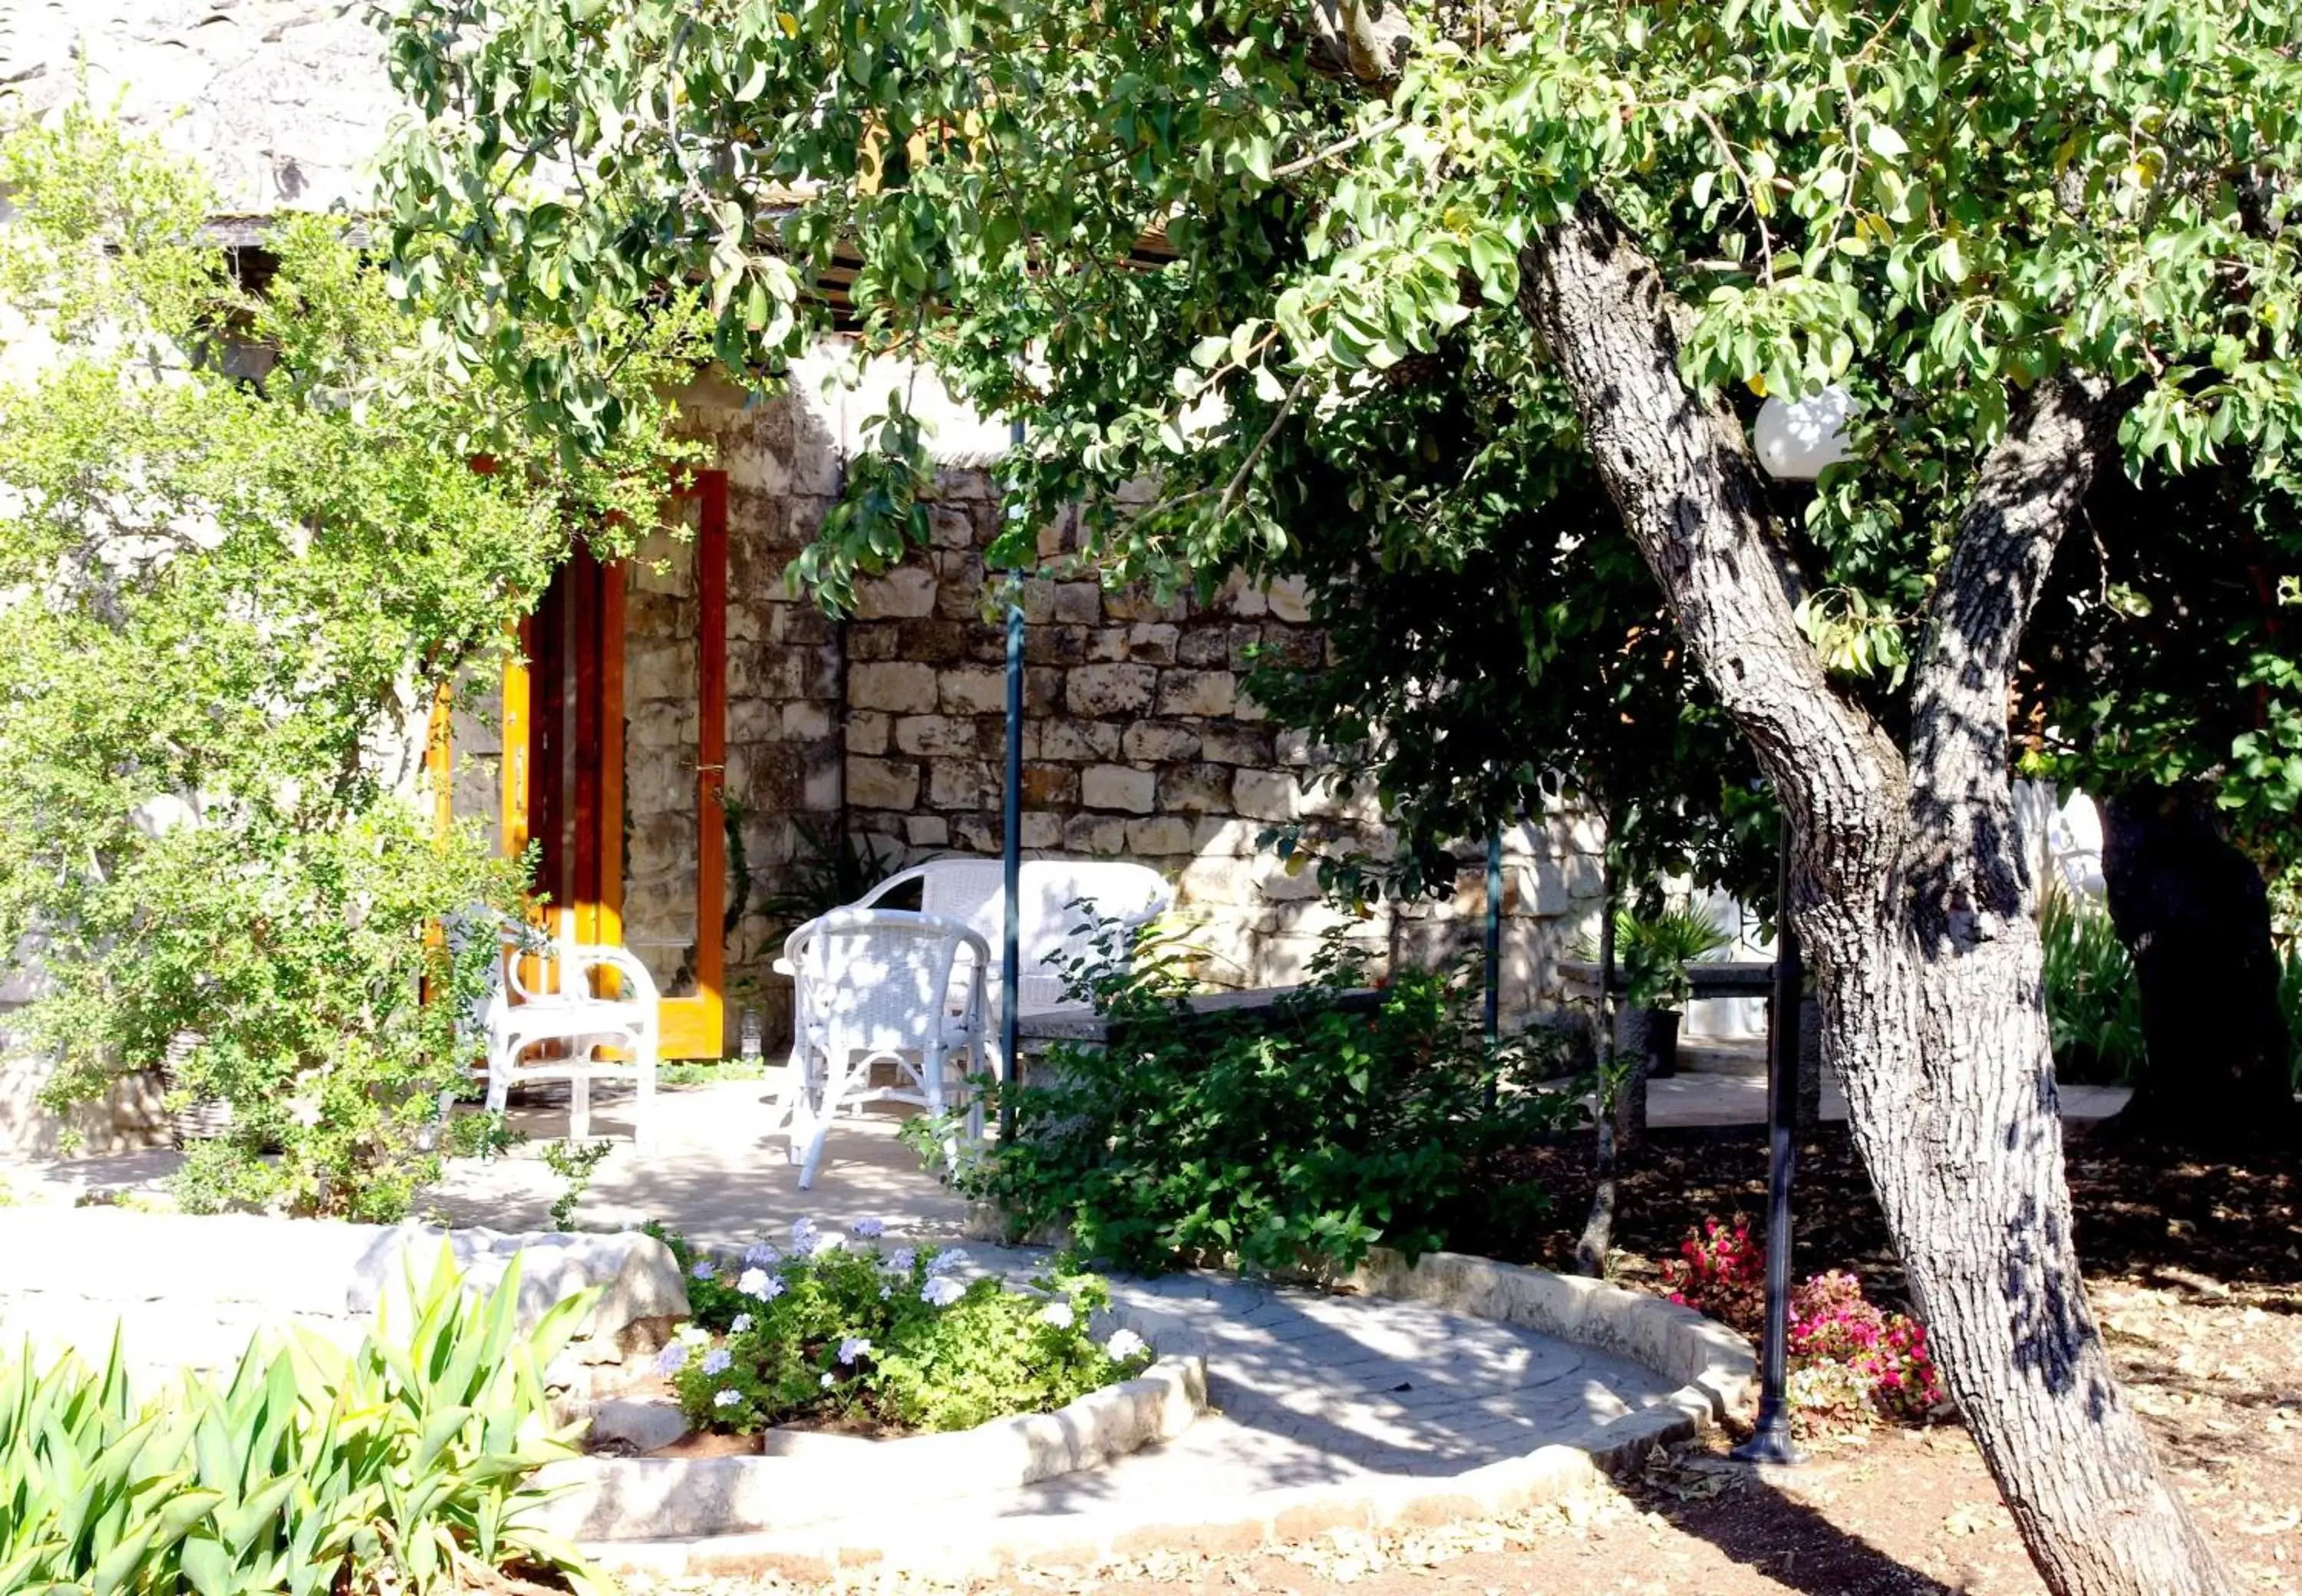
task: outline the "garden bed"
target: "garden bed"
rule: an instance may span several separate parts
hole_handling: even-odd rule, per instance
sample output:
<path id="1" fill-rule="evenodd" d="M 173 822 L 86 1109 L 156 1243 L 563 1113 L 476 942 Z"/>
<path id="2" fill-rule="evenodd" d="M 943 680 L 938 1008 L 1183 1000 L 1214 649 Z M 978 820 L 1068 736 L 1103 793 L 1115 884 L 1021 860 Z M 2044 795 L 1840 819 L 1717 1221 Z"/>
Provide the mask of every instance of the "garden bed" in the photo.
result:
<path id="1" fill-rule="evenodd" d="M 804 1524 L 849 1512 L 861 1499 L 920 1502 L 1014 1489 L 1101 1464 L 1184 1431 L 1207 1405 L 1204 1365 L 1198 1358 L 1159 1358 L 1142 1337 L 1112 1319 L 1108 1287 L 1096 1276 L 1052 1267 L 1021 1290 L 989 1277 L 965 1278 L 966 1255 L 954 1249 L 878 1246 L 879 1226 L 857 1224 L 853 1238 L 824 1234 L 802 1219 L 781 1245 L 762 1242 L 733 1257 L 702 1254 L 675 1235 L 664 1237 L 683 1266 L 693 1315 L 662 1349 L 651 1378 L 592 1409 L 591 1456 L 554 1470 L 550 1527 L 590 1542 L 688 1538 Z"/>
<path id="2" fill-rule="evenodd" d="M 1207 1407 L 1205 1366 L 1197 1357 L 1156 1360 L 1139 1375 L 1088 1392 L 1055 1410 L 996 1419 L 970 1429 L 874 1440 L 814 1430 L 773 1427 L 751 1437 L 693 1438 L 643 1457 L 592 1456 L 544 1470 L 537 1483 L 559 1492 L 538 1514 L 539 1523 L 560 1534 L 589 1543 L 686 1538 L 798 1526 L 844 1516 L 863 1503 L 883 1502 L 894 1508 L 1010 1490 L 1086 1469 L 1181 1434 Z M 729 1442 L 752 1449 L 727 1455 L 702 1455 Z"/>

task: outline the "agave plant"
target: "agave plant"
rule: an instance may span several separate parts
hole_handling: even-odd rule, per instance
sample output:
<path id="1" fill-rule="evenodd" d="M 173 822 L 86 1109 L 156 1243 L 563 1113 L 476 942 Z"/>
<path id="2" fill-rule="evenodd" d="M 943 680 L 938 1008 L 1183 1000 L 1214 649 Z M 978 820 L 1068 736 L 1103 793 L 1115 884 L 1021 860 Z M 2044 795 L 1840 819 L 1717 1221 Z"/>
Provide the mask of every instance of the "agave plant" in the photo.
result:
<path id="1" fill-rule="evenodd" d="M 524 1511 L 541 1498 L 526 1479 L 540 1465 L 573 1455 L 569 1434 L 550 1428 L 542 1372 L 591 1307 L 592 1292 L 558 1304 L 529 1331 L 519 1331 L 517 1261 L 493 1291 L 475 1302 L 446 1252 L 426 1286 L 408 1279 L 409 1333 L 399 1340 L 387 1315 L 351 1354 L 306 1332 L 283 1348 L 259 1338 L 224 1385 L 194 1375 L 155 1401 L 134 1399 L 116 1338 L 100 1373 L 69 1357 L 41 1371 L 29 1350 L 0 1363 L 0 1592 L 71 1592 L 76 1596 L 189 1590 L 198 1596 L 320 1595 L 401 1587 L 423 1596 L 474 1583 L 473 1575 L 517 1563 L 557 1568 L 581 1590 L 602 1587 L 574 1547 L 525 1523 Z"/>

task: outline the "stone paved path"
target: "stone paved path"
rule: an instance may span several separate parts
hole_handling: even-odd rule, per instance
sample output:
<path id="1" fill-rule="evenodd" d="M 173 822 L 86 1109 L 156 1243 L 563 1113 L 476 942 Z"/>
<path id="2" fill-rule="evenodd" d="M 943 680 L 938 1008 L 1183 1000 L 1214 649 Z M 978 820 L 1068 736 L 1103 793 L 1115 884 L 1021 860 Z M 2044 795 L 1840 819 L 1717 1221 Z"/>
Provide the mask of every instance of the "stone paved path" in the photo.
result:
<path id="1" fill-rule="evenodd" d="M 1113 1281 L 1116 1315 L 1164 1354 L 1205 1357 L 1214 1410 L 1172 1443 L 1094 1470 L 1003 1494 L 911 1506 L 920 1538 L 946 1519 L 954 1540 L 992 1519 L 1021 1528 L 1147 1515 L 1179 1523 L 1235 1507 L 1257 1492 L 1387 1476 L 1437 1478 L 1525 1454 L 1660 1400 L 1671 1389 L 1662 1376 L 1617 1357 L 1518 1329 L 1414 1303 L 1334 1296 L 1205 1274 Z M 816 1190 L 802 1194 L 779 1145 L 764 1137 L 766 1084 L 753 1079 L 665 1092 L 658 1144 L 644 1159 L 618 1145 L 579 1207 L 579 1224 L 614 1229 L 657 1217 L 707 1245 L 728 1248 L 781 1235 L 802 1214 L 831 1230 L 867 1217 L 885 1222 L 890 1237 L 948 1244 L 960 1239 L 965 1205 L 922 1172 L 887 1118 L 868 1117 L 836 1130 Z M 533 1140 L 517 1156 L 455 1164 L 431 1197 L 434 1209 L 459 1222 L 508 1230 L 541 1229 L 557 1185 L 536 1155 L 560 1126 L 548 1100 L 515 1110 Z M 71 1200 L 72 1188 L 109 1165 L 128 1187 L 151 1180 L 169 1160 L 157 1156 L 49 1167 L 48 1200 Z M 1024 1279 L 1043 1264 L 1044 1253 L 968 1244 L 973 1268 Z M 609 1137 L 625 1130 L 612 1097 L 594 1121 Z M 876 1502 L 858 1508 L 879 1517 L 888 1507 Z"/>
<path id="2" fill-rule="evenodd" d="M 895 1119 L 877 1112 L 843 1121 L 834 1130 L 815 1190 L 800 1194 L 781 1140 L 766 1130 L 772 1080 L 751 1079 L 665 1089 L 660 1096 L 658 1146 L 649 1157 L 637 1157 L 628 1141 L 627 1094 L 605 1086 L 596 1093 L 594 1135 L 616 1143 L 577 1209 L 584 1228 L 618 1228 L 656 1218 L 703 1241 L 735 1245 L 806 1214 L 828 1226 L 876 1216 L 895 1231 L 922 1238 L 949 1239 L 962 1228 L 966 1206 L 945 1188 L 920 1177 L 914 1155 L 895 1139 Z M 548 1228 L 550 1205 L 561 1189 L 541 1158 L 543 1144 L 566 1133 L 565 1103 L 548 1088 L 515 1099 L 513 1127 L 533 1139 L 508 1157 L 457 1161 L 426 1197 L 433 1211 L 454 1222 L 508 1230 Z M 156 1190 L 181 1161 L 171 1149 L 81 1158 L 0 1163 L 0 1179 L 14 1202 L 72 1201 L 88 1193 Z M 1766 1087 L 1752 1054 L 1746 1068 L 1691 1070 L 1649 1085 L 1649 1121 L 1656 1128 L 1763 1123 Z M 2104 1118 L 2123 1105 L 2129 1093 L 2119 1088 L 2064 1086 L 2061 1093 L 2066 1119 Z M 1844 1118 L 1844 1096 L 1833 1082 L 1824 1089 L 1823 1115 L 1828 1121 Z"/>
<path id="3" fill-rule="evenodd" d="M 1113 1282 L 1118 1313 L 1164 1353 L 1199 1354 L 1207 1359 L 1213 1415 L 1165 1449 L 1137 1455 L 1096 1475 L 1079 1475 L 1028 1491 L 1008 1511 L 1062 1512 L 1125 1492 L 1210 1495 L 1331 1482 L 1365 1474 L 1446 1476 L 1564 1440 L 1666 1397 L 1673 1387 L 1662 1376 L 1621 1358 L 1525 1330 L 1407 1302 L 1336 1296 L 1196 1274 Z"/>
<path id="4" fill-rule="evenodd" d="M 1439 1478 L 1531 1452 L 1661 1400 L 1673 1388 L 1662 1376 L 1624 1359 L 1535 1332 L 1413 1303 L 1334 1295 L 1195 1273 L 1113 1281 L 1115 1315 L 1164 1354 L 1206 1357 L 1213 1409 L 1175 1441 L 1091 1470 L 1015 1491 L 914 1506 L 908 1540 L 931 1542 L 935 1521 L 948 1520 L 954 1533 L 986 1519 L 1054 1521 L 1113 1512 L 1180 1521 L 1234 1508 L 1254 1493 L 1382 1476 Z M 1032 1250 L 969 1247 L 970 1270 L 1025 1279 L 1045 1256 Z M 886 1514 L 886 1504 L 858 1504 L 857 1523 Z"/>

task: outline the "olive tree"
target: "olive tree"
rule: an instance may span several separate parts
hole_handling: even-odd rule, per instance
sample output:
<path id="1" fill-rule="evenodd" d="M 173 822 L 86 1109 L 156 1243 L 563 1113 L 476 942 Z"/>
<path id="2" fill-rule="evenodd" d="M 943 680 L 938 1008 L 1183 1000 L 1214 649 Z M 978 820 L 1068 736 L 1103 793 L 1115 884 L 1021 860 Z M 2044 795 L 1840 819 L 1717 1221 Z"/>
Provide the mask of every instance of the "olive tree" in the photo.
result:
<path id="1" fill-rule="evenodd" d="M 521 318 L 708 281 L 723 360 L 763 385 L 843 298 L 871 347 L 933 363 L 976 402 L 1029 424 L 1011 491 L 1019 517 L 1075 501 L 1111 575 L 1173 582 L 1284 541 L 1312 483 L 1374 426 L 1417 425 L 1439 449 L 1451 418 L 1403 407 L 1432 360 L 1474 368 L 1518 403 L 1560 415 L 1657 585 L 1689 659 L 1762 769 L 1796 836 L 1792 902 L 1861 1146 L 1951 1387 L 2050 1587 L 2063 1592 L 2219 1592 L 2231 1588 L 2119 1390 L 2079 1276 L 2026 869 L 2011 803 L 2008 711 L 2023 626 L 2060 542 L 2096 480 L 2121 467 L 2183 473 L 2232 448 L 2274 465 L 2296 423 L 2298 27 L 2289 7 L 2245 0 L 1915 0 L 1888 11 L 1841 0 L 1390 4 L 1382 0 L 391 0 L 384 15 L 396 75 L 421 112 L 389 163 L 393 243 L 410 290 L 440 295 L 454 340 L 519 378 L 572 438 L 603 441 L 616 428 L 593 352 L 528 349 Z M 832 601 L 920 534 L 919 425 L 897 397 L 871 449 L 850 463 L 851 505 L 795 569 Z M 1857 401 L 1852 461 L 1794 507 L 1762 479 L 1744 423 L 1755 396 L 1803 397 L 1831 383 Z M 1444 523 L 1372 480 L 1329 509 L 1380 541 Z M 1868 682 L 1900 672 L 1908 700 L 1883 713 Z"/>

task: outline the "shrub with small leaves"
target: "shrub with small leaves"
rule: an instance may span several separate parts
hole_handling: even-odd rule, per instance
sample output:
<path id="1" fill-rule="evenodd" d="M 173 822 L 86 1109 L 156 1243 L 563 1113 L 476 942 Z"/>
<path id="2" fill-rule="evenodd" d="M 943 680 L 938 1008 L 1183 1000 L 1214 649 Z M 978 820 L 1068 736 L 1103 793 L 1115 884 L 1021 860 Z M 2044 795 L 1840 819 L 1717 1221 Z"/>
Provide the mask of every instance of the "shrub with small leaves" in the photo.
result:
<path id="1" fill-rule="evenodd" d="M 794 1223 L 787 1245 L 757 1244 L 731 1266 L 699 1256 L 679 1237 L 665 1235 L 688 1275 L 692 1322 L 664 1350 L 660 1363 L 692 1424 L 741 1434 L 794 1420 L 881 1431 L 944 1431 L 969 1428 L 1000 1416 L 1054 1410 L 1087 1392 L 1143 1372 L 1154 1356 L 1141 1338 L 1122 1327 L 1097 1337 L 1092 1325 L 1110 1306 L 1109 1287 L 1101 1278 L 1058 1265 L 1019 1292 L 991 1278 L 961 1279 L 966 1255 L 955 1249 L 900 1247 L 883 1253 L 868 1222 L 851 1238 L 823 1232 L 805 1219 Z"/>
<path id="2" fill-rule="evenodd" d="M 1547 1032 L 1486 1044 L 1476 1016 L 1477 979 L 1468 965 L 1446 972 L 1398 967 L 1372 995 L 1362 956 L 1339 932 L 1323 941 L 1306 983 L 1268 1010 L 1230 1015 L 1191 1012 L 1190 953 L 1177 942 L 1146 937 L 1121 965 L 1115 932 L 1107 927 L 1070 971 L 1069 995 L 1091 999 L 1109 1027 L 1105 1042 L 1054 1047 L 1012 1098 L 1017 1131 L 954 1172 L 962 1191 L 1002 1211 L 1015 1233 L 1064 1228 L 1089 1257 L 1142 1271 L 1222 1259 L 1248 1269 L 1348 1272 L 1378 1243 L 1413 1256 L 1444 1247 L 1495 1254 L 1529 1244 L 1548 1216 L 1548 1195 L 1521 1176 L 1483 1180 L 1483 1172 L 1510 1169 L 1508 1154 L 1583 1121 L 1579 1094 L 1538 1089 L 1557 1070 Z"/>

